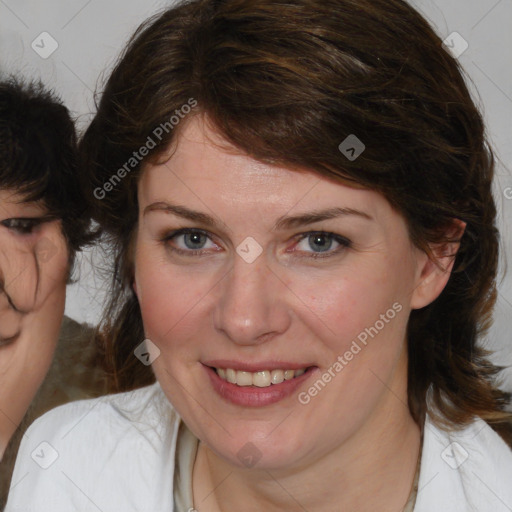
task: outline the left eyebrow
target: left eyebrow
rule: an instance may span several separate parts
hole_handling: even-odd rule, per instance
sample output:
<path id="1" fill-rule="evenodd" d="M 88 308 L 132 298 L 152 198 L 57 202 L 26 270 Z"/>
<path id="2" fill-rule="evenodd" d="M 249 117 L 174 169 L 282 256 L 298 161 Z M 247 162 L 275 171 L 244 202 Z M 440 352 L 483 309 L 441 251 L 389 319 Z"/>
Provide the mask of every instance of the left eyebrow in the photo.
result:
<path id="1" fill-rule="evenodd" d="M 336 207 L 317 211 L 309 212 L 295 216 L 286 216 L 279 218 L 272 230 L 290 229 L 326 220 L 337 218 L 343 216 L 355 215 L 370 221 L 375 220 L 370 215 L 362 211 L 350 208 L 344 208 Z"/>

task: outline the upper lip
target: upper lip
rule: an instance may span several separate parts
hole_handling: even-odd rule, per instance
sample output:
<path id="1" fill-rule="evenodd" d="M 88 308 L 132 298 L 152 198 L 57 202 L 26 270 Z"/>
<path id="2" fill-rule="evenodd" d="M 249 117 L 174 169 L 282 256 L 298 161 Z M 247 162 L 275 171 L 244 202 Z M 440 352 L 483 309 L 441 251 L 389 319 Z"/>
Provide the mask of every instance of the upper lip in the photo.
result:
<path id="1" fill-rule="evenodd" d="M 204 365 L 215 368 L 240 370 L 239 371 L 255 372 L 267 370 L 271 371 L 274 370 L 292 370 L 305 369 L 314 365 L 310 363 L 298 363 L 278 361 L 274 360 L 268 361 L 252 362 L 228 360 L 210 360 L 202 362 Z"/>

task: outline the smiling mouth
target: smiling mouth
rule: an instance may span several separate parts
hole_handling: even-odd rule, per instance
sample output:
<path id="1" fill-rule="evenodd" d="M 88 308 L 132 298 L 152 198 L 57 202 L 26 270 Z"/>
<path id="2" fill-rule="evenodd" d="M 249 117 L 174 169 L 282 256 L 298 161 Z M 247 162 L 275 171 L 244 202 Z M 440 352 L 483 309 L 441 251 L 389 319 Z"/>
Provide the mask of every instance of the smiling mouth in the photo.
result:
<path id="1" fill-rule="evenodd" d="M 254 386 L 262 388 L 281 383 L 302 376 L 309 368 L 304 368 L 292 370 L 289 369 L 285 370 L 278 369 L 272 370 L 265 370 L 254 372 L 236 370 L 229 368 L 213 368 L 219 377 L 223 380 L 232 384 L 243 387 Z"/>

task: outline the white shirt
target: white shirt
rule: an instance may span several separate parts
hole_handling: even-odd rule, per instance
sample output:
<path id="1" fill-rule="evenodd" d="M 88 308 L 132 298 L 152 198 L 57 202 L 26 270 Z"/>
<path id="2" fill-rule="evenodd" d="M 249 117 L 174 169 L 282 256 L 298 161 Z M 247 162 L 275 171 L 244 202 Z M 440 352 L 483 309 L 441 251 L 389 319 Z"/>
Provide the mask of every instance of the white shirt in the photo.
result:
<path id="1" fill-rule="evenodd" d="M 70 403 L 48 412 L 31 425 L 20 447 L 5 512 L 170 512 L 174 510 L 174 477 L 178 432 L 181 420 L 159 387 L 159 383 L 135 391 Z M 512 512 L 512 452 L 503 440 L 481 419 L 477 419 L 463 430 L 449 433 L 438 428 L 427 418 L 425 425 L 422 456 L 415 512 Z M 180 481 L 187 497 L 191 488 L 190 474 L 182 476 Z M 174 512 L 189 512 L 185 509 Z"/>

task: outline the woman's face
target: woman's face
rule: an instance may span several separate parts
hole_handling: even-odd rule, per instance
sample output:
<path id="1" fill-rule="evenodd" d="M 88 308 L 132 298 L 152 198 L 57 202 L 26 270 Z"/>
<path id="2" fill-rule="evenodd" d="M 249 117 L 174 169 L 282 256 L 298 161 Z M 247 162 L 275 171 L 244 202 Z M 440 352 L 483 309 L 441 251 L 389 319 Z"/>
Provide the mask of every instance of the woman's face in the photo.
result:
<path id="1" fill-rule="evenodd" d="M 420 289 L 428 258 L 411 244 L 404 220 L 379 193 L 349 187 L 310 172 L 263 164 L 230 148 L 198 116 L 185 125 L 171 158 L 163 165 L 147 165 L 141 177 L 138 192 L 140 210 L 135 253 L 135 288 L 141 308 L 146 337 L 161 351 L 152 366 L 165 393 L 191 430 L 217 454 L 240 467 L 257 458 L 259 467 L 271 468 L 296 466 L 336 450 L 354 434 L 383 420 L 402 416 L 407 411 L 405 330 L 410 311 L 426 304 Z"/>
<path id="2" fill-rule="evenodd" d="M 23 416 L 48 370 L 56 344 L 64 310 L 65 294 L 68 266 L 68 253 L 60 221 L 53 219 L 45 220 L 47 210 L 38 203 L 22 203 L 22 197 L 14 191 L 0 189 L 0 411 L 0 455 L 10 436 Z"/>

